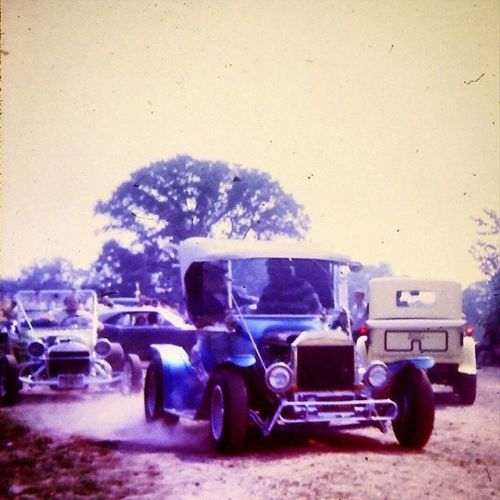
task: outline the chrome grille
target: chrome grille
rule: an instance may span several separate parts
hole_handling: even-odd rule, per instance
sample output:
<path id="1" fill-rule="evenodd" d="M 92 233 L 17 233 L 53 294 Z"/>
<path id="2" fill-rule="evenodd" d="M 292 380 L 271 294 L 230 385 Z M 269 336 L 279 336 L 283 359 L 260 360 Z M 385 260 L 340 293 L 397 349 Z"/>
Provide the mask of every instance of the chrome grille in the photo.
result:
<path id="1" fill-rule="evenodd" d="M 53 352 L 48 355 L 48 368 L 49 376 L 54 377 L 63 374 L 83 374 L 88 375 L 90 371 L 90 358 L 89 353 L 81 352 Z"/>

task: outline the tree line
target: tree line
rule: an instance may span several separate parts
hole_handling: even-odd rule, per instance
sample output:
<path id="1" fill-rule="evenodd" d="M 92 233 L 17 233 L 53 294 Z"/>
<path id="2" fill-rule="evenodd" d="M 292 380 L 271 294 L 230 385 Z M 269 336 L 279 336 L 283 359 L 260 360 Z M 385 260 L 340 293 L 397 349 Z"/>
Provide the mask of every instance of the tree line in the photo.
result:
<path id="1" fill-rule="evenodd" d="M 0 294 L 11 294 L 20 289 L 76 287 L 89 287 L 106 296 L 133 296 L 138 289 L 145 295 L 159 297 L 171 303 L 180 303 L 180 279 L 178 267 L 177 247 L 180 241 L 193 236 L 209 237 L 271 239 L 277 236 L 285 236 L 298 239 L 303 238 L 310 228 L 310 220 L 303 207 L 268 174 L 260 171 L 217 161 L 203 161 L 184 155 L 165 161 L 159 161 L 134 171 L 127 180 L 119 185 L 108 200 L 101 200 L 96 204 L 95 213 L 106 216 L 107 221 L 103 229 L 110 237 L 104 244 L 95 262 L 87 269 L 76 269 L 70 261 L 60 258 L 49 261 L 41 261 L 23 270 L 17 279 L 0 279 Z M 500 216 L 493 210 L 485 209 L 481 216 L 475 218 L 478 228 L 478 240 L 471 245 L 470 251 L 487 280 L 472 285 L 464 291 L 464 311 L 470 321 L 479 325 L 484 320 L 500 322 L 498 237 L 500 232 Z M 390 265 L 384 263 L 377 266 L 366 266 L 361 273 L 352 274 L 351 287 L 366 289 L 370 277 L 393 275 Z"/>

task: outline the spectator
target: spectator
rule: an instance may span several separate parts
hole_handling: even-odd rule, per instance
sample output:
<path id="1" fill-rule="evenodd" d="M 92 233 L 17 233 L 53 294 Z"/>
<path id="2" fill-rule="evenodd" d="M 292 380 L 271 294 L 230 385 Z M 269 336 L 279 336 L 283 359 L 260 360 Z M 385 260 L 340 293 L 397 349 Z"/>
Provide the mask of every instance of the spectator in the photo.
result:
<path id="1" fill-rule="evenodd" d="M 270 314 L 318 314 L 321 310 L 321 305 L 317 293 L 310 283 L 304 279 L 296 278 L 293 274 L 291 263 L 289 259 L 268 259 L 266 264 L 269 280 L 269 284 L 265 287 L 257 306 L 257 313 Z"/>
<path id="2" fill-rule="evenodd" d="M 354 303 L 350 310 L 352 323 L 351 330 L 352 328 L 353 336 L 354 340 L 356 341 L 359 335 L 359 331 L 361 327 L 365 325 L 368 318 L 368 307 L 365 301 L 365 293 L 361 290 L 356 290 L 354 294 Z"/>

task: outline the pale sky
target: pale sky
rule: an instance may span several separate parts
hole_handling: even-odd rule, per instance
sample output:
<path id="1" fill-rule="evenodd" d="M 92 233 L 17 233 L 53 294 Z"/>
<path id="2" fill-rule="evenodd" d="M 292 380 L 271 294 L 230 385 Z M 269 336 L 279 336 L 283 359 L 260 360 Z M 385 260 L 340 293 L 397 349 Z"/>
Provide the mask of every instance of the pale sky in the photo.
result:
<path id="1" fill-rule="evenodd" d="M 39 259 L 65 257 L 81 268 L 95 260 L 106 235 L 96 233 L 104 221 L 92 215 L 97 200 L 104 199 L 137 168 L 182 154 L 268 171 L 306 210 L 313 221 L 309 239 L 326 243 L 366 264 L 389 263 L 396 274 L 458 280 L 464 285 L 483 278 L 469 252 L 478 229 L 470 217 L 481 215 L 483 208 L 500 210 L 499 149 L 499 3 L 495 0 L 466 1 L 238 0 L 227 1 L 107 0 L 38 1 L 2 0 L 2 10 L 2 81 L 2 139 L 1 276 L 13 276 Z"/>

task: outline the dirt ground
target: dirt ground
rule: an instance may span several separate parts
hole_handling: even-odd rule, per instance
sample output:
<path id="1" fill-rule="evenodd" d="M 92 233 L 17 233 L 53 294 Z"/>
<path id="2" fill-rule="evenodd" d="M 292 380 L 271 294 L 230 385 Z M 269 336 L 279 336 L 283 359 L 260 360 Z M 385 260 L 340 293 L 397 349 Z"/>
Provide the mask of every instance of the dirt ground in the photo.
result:
<path id="1" fill-rule="evenodd" d="M 247 499 L 304 498 L 353 499 L 357 498 L 386 499 L 432 498 L 477 499 L 500 498 L 500 368 L 489 367 L 479 370 L 478 399 L 472 407 L 460 406 L 453 395 L 440 386 L 436 388 L 436 420 L 433 434 L 424 451 L 410 452 L 400 449 L 391 430 L 386 434 L 370 429 L 312 436 L 284 434 L 252 442 L 245 453 L 238 456 L 218 456 L 211 450 L 206 423 L 183 421 L 172 429 L 161 423 L 149 425 L 144 422 L 141 396 L 126 397 L 116 394 L 59 394 L 30 391 L 15 408 L 2 409 L 0 415 L 0 498 L 102 498 Z"/>

